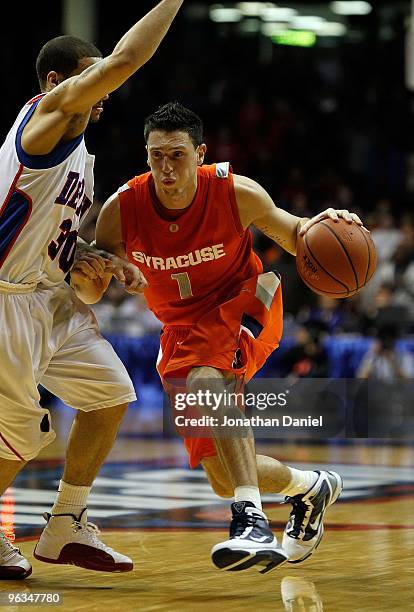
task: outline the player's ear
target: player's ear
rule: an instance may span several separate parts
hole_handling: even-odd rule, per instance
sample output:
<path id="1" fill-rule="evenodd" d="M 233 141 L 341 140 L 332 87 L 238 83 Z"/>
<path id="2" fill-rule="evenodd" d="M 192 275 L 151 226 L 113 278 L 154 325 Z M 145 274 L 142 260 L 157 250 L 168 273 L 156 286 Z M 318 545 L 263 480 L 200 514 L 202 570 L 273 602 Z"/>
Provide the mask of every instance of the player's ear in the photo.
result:
<path id="1" fill-rule="evenodd" d="M 205 155 L 207 150 L 207 147 L 205 143 L 203 143 L 197 147 L 197 165 L 201 166 L 204 162 Z"/>
<path id="2" fill-rule="evenodd" d="M 47 80 L 46 78 L 47 84 L 47 91 L 51 91 L 51 90 L 59 85 L 62 81 L 61 75 L 55 71 L 50 71 L 47 76 Z"/>
<path id="3" fill-rule="evenodd" d="M 145 148 L 147 153 L 147 158 L 146 162 L 149 167 L 150 167 L 149 157 L 148 148 L 148 147 L 147 144 Z"/>

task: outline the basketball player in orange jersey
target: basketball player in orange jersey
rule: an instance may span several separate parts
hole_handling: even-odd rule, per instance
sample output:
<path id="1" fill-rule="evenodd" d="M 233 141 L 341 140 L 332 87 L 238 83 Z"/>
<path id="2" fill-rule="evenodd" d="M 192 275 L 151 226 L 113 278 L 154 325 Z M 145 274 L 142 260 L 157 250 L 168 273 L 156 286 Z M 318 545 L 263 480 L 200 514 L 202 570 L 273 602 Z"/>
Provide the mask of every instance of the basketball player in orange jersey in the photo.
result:
<path id="1" fill-rule="evenodd" d="M 206 152 L 200 117 L 177 103 L 169 103 L 158 110 L 145 121 L 145 134 L 150 172 L 132 179 L 107 201 L 99 216 L 96 233 L 97 245 L 136 264 L 148 282 L 145 294 L 149 307 L 164 324 L 157 367 L 166 389 L 170 390 L 173 379 L 185 378 L 188 392 L 222 391 L 227 383 L 241 379 L 248 382 L 279 343 L 282 333 L 282 297 L 279 277 L 272 272 L 264 274 L 260 260 L 253 251 L 249 226 L 253 225 L 295 256 L 297 237 L 322 218 L 328 217 L 362 224 L 357 216 L 346 211 L 327 210 L 310 220 L 298 218 L 276 207 L 271 198 L 261 186 L 249 178 L 232 174 L 228 162 L 202 166 Z M 256 454 L 251 431 L 244 437 L 222 437 L 213 426 L 213 438 L 189 438 L 184 441 L 192 468 L 201 463 L 215 492 L 220 496 L 234 498 L 229 539 L 214 546 L 212 553 L 213 562 L 221 569 L 239 571 L 258 564 L 263 574 L 285 562 L 299 563 L 311 555 L 323 536 L 323 513 L 338 497 L 342 489 L 341 477 L 334 472 L 299 470 L 283 465 L 275 459 Z M 260 492 L 284 494 L 293 507 L 280 547 L 271 531 L 261 505 Z M 99 300 L 110 279 L 108 274 L 104 281 L 95 284 L 95 301 Z M 238 407 L 220 408 L 228 416 L 238 415 Z"/>
<path id="2" fill-rule="evenodd" d="M 125 261 L 115 263 L 111 256 L 102 257 L 89 248 L 73 267 L 79 226 L 93 202 L 93 156 L 88 154 L 84 140 L 84 133 L 89 123 L 98 121 L 109 94 L 118 88 L 152 57 L 166 33 L 184 0 L 163 0 L 124 34 L 111 54 L 104 58 L 94 45 L 76 37 L 62 36 L 48 41 L 39 54 L 36 65 L 41 93 L 24 104 L 0 149 L 0 496 L 10 486 L 18 472 L 55 438 L 48 410 L 40 406 L 37 384 L 41 384 L 78 411 L 69 436 L 64 472 L 57 497 L 35 550 L 35 557 L 46 563 L 75 565 L 89 569 L 118 572 L 133 570 L 132 560 L 100 542 L 96 528 L 87 521 L 87 500 L 93 481 L 113 443 L 128 402 L 135 399 L 134 388 L 123 365 L 109 344 L 100 336 L 93 313 L 81 302 L 88 300 L 83 292 L 90 279 L 103 273 L 107 264 L 118 268 L 117 274 L 128 290 L 139 290 L 143 279 L 137 268 Z M 0 531 L 0 580 L 26 578 L 32 571 L 30 564 Z M 72 288 L 63 281 L 70 270 Z"/>

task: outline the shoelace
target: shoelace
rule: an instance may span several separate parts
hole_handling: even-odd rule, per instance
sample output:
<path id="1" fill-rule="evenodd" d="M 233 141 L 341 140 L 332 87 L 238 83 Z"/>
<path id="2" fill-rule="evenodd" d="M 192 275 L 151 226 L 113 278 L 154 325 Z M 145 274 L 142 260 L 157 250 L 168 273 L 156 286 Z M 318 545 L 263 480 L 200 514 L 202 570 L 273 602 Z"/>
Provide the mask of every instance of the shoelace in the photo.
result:
<path id="1" fill-rule="evenodd" d="M 293 519 L 293 524 L 291 530 L 289 530 L 289 536 L 298 538 L 301 534 L 302 530 L 302 526 L 304 522 L 305 516 L 308 510 L 308 508 L 305 503 L 301 500 L 290 497 L 288 495 L 282 503 L 284 504 L 291 503 L 293 507 L 290 515 L 290 519 Z"/>
<path id="2" fill-rule="evenodd" d="M 243 535 L 245 531 L 248 527 L 254 527 L 257 521 L 260 517 L 256 515 L 245 513 L 243 513 L 232 519 L 230 527 L 230 533 L 232 538 L 239 537 Z"/>
<path id="3" fill-rule="evenodd" d="M 82 523 L 76 520 L 72 522 L 72 527 L 75 534 L 82 531 L 86 538 L 90 543 L 96 547 L 106 551 L 112 551 L 112 549 L 99 540 L 97 536 L 101 533 L 98 527 L 94 524 L 90 522 Z"/>
<path id="4" fill-rule="evenodd" d="M 0 531 L 0 554 L 5 561 L 6 561 L 10 558 L 15 554 L 20 554 L 20 550 L 12 544 L 6 536 Z"/>

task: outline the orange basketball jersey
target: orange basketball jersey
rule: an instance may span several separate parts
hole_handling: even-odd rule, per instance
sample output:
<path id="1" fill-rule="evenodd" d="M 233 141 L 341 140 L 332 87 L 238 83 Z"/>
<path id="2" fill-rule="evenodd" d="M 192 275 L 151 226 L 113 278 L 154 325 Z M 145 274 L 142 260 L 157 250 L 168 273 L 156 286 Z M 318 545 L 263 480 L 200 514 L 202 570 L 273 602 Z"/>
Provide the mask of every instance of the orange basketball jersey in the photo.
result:
<path id="1" fill-rule="evenodd" d="M 197 168 L 198 186 L 193 203 L 176 218 L 171 218 L 171 211 L 166 210 L 157 199 L 152 174 L 148 173 L 135 177 L 119 190 L 122 231 L 128 259 L 142 271 L 149 283 L 144 295 L 151 310 L 165 325 L 192 325 L 217 305 L 229 299 L 243 281 L 262 272 L 262 264 L 252 249 L 252 237 L 249 229 L 244 231 L 240 221 L 234 189 L 233 177 L 228 162 Z"/>

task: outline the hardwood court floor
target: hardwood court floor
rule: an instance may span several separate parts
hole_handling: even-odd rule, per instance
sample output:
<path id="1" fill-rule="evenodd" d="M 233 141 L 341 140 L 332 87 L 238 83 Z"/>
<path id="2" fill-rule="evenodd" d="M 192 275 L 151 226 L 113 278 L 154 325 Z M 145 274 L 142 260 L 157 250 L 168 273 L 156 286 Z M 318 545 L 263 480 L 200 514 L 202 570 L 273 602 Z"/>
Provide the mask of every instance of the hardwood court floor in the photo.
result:
<path id="1" fill-rule="evenodd" d="M 0 591 L 59 592 L 64 596 L 60 611 L 200 611 L 204 612 L 253 610 L 258 611 L 360 612 L 405 611 L 414 609 L 414 523 L 412 516 L 414 489 L 414 446 L 371 446 L 360 441 L 351 446 L 288 444 L 259 445 L 258 450 L 278 457 L 287 462 L 308 467 L 332 465 L 344 474 L 346 488 L 343 498 L 327 512 L 325 536 L 316 554 L 301 565 L 287 565 L 263 577 L 254 570 L 241 573 L 221 573 L 212 566 L 209 555 L 211 547 L 226 536 L 228 521 L 228 504 L 219 500 L 211 493 L 202 473 L 186 471 L 181 442 L 130 439 L 120 437 L 109 458 L 109 463 L 98 478 L 91 504 L 91 520 L 104 527 L 103 541 L 134 558 L 135 570 L 127 574 L 100 574 L 66 566 L 45 565 L 33 559 L 34 536 L 41 530 L 36 516 L 30 517 L 30 504 L 47 509 L 61 466 L 53 461 L 61 459 L 62 439 L 47 449 L 38 463 L 34 461 L 9 494 L 13 497 L 16 534 L 24 533 L 26 539 L 18 544 L 33 563 L 33 575 L 23 583 L 1 582 Z M 277 535 L 281 536 L 289 511 L 288 507 L 279 504 L 280 498 L 266 496 L 265 508 Z M 17 610 L 24 607 L 8 606 L 0 608 L 6 611 Z"/>

